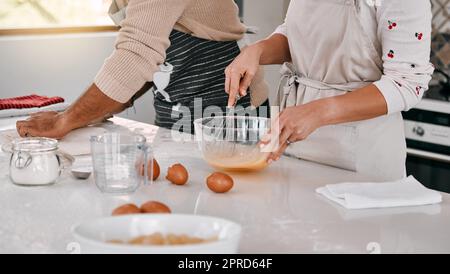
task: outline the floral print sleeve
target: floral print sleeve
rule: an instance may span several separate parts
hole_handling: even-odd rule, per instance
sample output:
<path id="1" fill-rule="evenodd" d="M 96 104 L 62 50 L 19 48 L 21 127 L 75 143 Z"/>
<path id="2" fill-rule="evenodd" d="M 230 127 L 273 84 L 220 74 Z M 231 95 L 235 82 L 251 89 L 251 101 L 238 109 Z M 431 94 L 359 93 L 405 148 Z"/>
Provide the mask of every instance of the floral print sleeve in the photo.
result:
<path id="1" fill-rule="evenodd" d="M 377 27 L 377 32 L 378 38 L 381 43 L 383 58 L 383 75 L 381 79 L 374 83 L 379 89 L 385 98 L 388 106 L 388 113 L 394 113 L 411 109 L 419 102 L 428 88 L 434 68 L 430 61 L 431 37 L 431 24 L 432 18 L 430 0 L 383 0 L 380 5 L 376 7 Z"/>

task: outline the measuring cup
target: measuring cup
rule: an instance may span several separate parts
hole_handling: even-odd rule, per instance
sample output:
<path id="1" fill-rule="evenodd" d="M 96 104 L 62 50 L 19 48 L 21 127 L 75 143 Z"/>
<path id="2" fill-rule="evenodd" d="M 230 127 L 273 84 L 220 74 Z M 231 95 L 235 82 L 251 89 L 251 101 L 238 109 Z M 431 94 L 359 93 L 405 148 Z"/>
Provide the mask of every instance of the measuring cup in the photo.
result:
<path id="1" fill-rule="evenodd" d="M 134 193 L 141 184 L 147 184 L 151 183 L 151 178 L 148 178 L 148 170 L 153 170 L 152 161 L 153 156 L 150 146 L 146 144 L 146 139 L 143 135 L 133 134 L 108 133 L 98 136 L 93 136 L 90 138 L 93 167 L 95 183 L 100 190 L 105 193 L 122 194 Z"/>

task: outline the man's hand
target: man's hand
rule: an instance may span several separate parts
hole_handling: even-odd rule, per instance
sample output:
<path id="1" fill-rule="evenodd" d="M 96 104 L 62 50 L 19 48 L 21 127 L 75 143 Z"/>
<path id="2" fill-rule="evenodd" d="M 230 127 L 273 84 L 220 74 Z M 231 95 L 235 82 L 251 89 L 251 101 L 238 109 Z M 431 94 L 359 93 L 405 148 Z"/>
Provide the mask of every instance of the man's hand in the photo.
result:
<path id="1" fill-rule="evenodd" d="M 75 129 L 82 128 L 94 123 L 99 123 L 132 106 L 134 101 L 143 95 L 149 89 L 151 84 L 147 83 L 135 95 L 130 101 L 123 103 L 115 101 L 106 95 L 94 84 L 73 104 L 65 111 L 61 113 L 53 112 L 43 112 L 31 115 L 29 119 L 17 122 L 16 126 L 18 132 L 21 137 L 43 137 L 61 139 L 71 131 Z"/>
<path id="2" fill-rule="evenodd" d="M 75 129 L 84 127 L 93 123 L 97 123 L 113 115 L 122 111 L 131 105 L 132 101 L 125 103 L 121 103 L 113 100 L 106 95 L 93 84 L 80 98 L 65 111 L 61 113 L 51 112 L 43 112 L 35 114 L 25 121 L 20 121 L 16 124 L 18 133 L 23 137 L 46 137 L 50 138 L 61 139 L 71 131 Z M 144 92 L 144 86 L 143 91 L 139 91 L 135 98 L 141 96 Z"/>
<path id="3" fill-rule="evenodd" d="M 16 123 L 17 131 L 21 137 L 45 137 L 59 139 L 63 138 L 67 134 L 72 130 L 68 122 L 67 124 L 64 113 L 50 112 L 40 112 L 42 113 L 32 114 L 30 118 L 24 121 L 19 121 Z"/>

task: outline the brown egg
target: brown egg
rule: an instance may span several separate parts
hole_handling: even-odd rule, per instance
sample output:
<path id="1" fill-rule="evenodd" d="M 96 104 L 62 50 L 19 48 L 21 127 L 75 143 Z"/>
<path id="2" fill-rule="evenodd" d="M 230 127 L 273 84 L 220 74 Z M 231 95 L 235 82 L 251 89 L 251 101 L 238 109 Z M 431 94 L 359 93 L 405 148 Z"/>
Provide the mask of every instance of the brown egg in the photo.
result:
<path id="1" fill-rule="evenodd" d="M 141 213 L 141 211 L 136 205 L 132 204 L 126 204 L 117 208 L 112 212 L 112 216 L 124 215 L 133 214 L 137 214 Z"/>
<path id="2" fill-rule="evenodd" d="M 150 201 L 143 204 L 140 209 L 142 213 L 171 213 L 171 212 L 170 208 L 166 205 L 162 203 L 155 201 Z"/>
<path id="3" fill-rule="evenodd" d="M 182 165 L 180 164 L 176 164 L 171 167 L 168 170 L 166 178 L 168 180 L 174 184 L 179 185 L 184 185 L 188 181 L 189 175 L 187 169 Z"/>
<path id="4" fill-rule="evenodd" d="M 159 178 L 160 174 L 160 168 L 159 164 L 156 159 L 153 159 L 153 171 L 152 173 L 151 168 L 150 162 L 151 164 L 150 160 L 147 167 L 147 172 L 149 180 L 151 178 L 155 181 Z M 140 176 L 144 176 L 144 170 L 143 165 L 141 165 L 139 170 Z"/>
<path id="5" fill-rule="evenodd" d="M 234 185 L 233 179 L 228 175 L 224 173 L 218 172 L 216 172 L 212 174 L 207 178 L 207 184 L 208 188 L 214 192 L 219 193 L 225 193 L 231 190 Z"/>

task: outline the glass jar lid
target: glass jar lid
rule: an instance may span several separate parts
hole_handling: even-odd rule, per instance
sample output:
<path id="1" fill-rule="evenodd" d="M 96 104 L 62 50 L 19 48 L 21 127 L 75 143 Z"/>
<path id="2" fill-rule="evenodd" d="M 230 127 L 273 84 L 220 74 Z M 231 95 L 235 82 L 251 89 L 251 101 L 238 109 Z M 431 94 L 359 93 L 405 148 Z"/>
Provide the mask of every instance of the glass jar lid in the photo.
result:
<path id="1" fill-rule="evenodd" d="M 38 137 L 33 137 L 29 138 L 17 139 L 12 142 L 12 150 L 15 151 L 19 151 L 23 152 L 34 153 L 54 151 L 58 149 L 58 141 L 55 139 L 46 138 Z"/>

